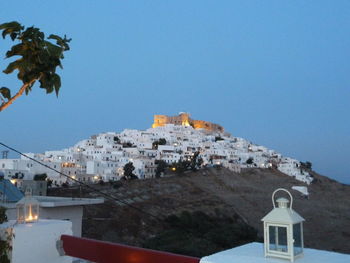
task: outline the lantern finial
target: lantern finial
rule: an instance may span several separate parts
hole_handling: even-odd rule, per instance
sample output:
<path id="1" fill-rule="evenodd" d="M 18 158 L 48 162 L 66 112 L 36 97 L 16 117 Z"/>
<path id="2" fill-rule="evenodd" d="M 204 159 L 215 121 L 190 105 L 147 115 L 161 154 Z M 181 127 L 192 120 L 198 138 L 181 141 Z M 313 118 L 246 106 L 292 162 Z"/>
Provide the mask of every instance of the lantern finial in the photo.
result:
<path id="1" fill-rule="evenodd" d="M 25 191 L 25 197 L 31 198 L 32 196 L 32 192 L 33 192 L 31 188 L 29 187 L 27 187 Z"/>

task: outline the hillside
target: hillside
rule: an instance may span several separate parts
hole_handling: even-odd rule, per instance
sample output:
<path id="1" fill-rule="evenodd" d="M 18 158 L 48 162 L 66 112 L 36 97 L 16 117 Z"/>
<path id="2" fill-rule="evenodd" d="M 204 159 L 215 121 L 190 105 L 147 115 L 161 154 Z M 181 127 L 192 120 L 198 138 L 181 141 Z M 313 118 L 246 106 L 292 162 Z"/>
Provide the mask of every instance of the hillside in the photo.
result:
<path id="1" fill-rule="evenodd" d="M 305 246 L 319 249 L 350 253 L 350 198 L 350 186 L 341 184 L 328 178 L 314 173 L 313 175 L 316 180 L 308 187 L 310 195 L 309 199 L 302 197 L 300 193 L 290 189 L 295 185 L 303 185 L 300 182 L 275 170 L 263 169 L 244 169 L 239 175 L 226 169 L 209 168 L 195 173 L 187 173 L 182 176 L 124 182 L 119 182 L 114 188 L 107 184 L 97 186 L 102 190 L 146 212 L 156 216 L 157 218 L 144 214 L 121 203 L 112 204 L 109 200 L 103 205 L 86 207 L 83 228 L 84 236 L 88 237 L 140 246 L 146 240 L 167 228 L 162 222 L 164 218 L 172 214 L 179 214 L 183 211 L 201 211 L 209 215 L 238 218 L 257 229 L 261 239 L 262 234 L 262 227 L 261 218 L 272 209 L 271 194 L 277 188 L 282 187 L 290 190 L 294 198 L 293 208 L 303 216 L 306 220 L 304 227 Z M 76 195 L 78 191 L 68 189 L 55 192 L 55 194 Z M 99 196 L 94 193 L 82 192 L 87 196 L 94 197 Z"/>

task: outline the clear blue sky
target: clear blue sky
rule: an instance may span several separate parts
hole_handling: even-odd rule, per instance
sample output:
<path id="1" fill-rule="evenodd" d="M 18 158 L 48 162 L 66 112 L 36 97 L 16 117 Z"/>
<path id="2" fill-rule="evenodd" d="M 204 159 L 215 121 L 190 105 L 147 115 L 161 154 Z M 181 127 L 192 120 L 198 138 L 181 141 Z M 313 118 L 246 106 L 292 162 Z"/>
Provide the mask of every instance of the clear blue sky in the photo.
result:
<path id="1" fill-rule="evenodd" d="M 1 23 L 16 20 L 27 26 L 35 25 L 48 33 L 65 34 L 72 38 L 71 48 L 63 62 L 64 70 L 60 71 L 63 84 L 58 98 L 53 95 L 45 95 L 43 90 L 35 87 L 30 95 L 22 97 L 0 115 L 0 140 L 25 152 L 39 152 L 67 147 L 93 134 L 108 131 L 120 131 L 126 128 L 145 129 L 151 126 L 154 114 L 176 114 L 180 111 L 189 111 L 194 119 L 203 119 L 221 124 L 231 133 L 303 161 L 311 161 L 316 171 L 345 183 L 350 183 L 349 161 L 350 153 L 350 52 L 350 1 L 295 0 L 291 1 L 232 1 L 168 1 L 164 0 L 140 1 L 91 1 L 85 0 L 33 1 L 1 1 L 0 6 Z M 15 89 L 21 84 L 14 78 L 1 74 L 0 85 Z M 2 58 L 12 42 L 1 40 L 0 50 Z M 0 65 L 3 70 L 9 61 L 1 59 Z"/>

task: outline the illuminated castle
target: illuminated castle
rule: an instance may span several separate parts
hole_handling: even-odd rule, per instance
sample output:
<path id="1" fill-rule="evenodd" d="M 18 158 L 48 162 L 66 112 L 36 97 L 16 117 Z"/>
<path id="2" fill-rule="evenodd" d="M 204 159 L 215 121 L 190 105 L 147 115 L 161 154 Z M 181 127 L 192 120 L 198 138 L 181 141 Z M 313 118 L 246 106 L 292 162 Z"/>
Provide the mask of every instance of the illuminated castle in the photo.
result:
<path id="1" fill-rule="evenodd" d="M 180 112 L 178 116 L 156 115 L 154 115 L 154 123 L 152 124 L 152 128 L 161 127 L 166 125 L 167 124 L 171 124 L 183 126 L 191 126 L 195 129 L 204 129 L 209 131 L 218 132 L 224 132 L 224 128 L 221 126 L 217 124 L 205 121 L 199 120 L 193 120 L 191 119 L 189 114 L 188 113 Z"/>

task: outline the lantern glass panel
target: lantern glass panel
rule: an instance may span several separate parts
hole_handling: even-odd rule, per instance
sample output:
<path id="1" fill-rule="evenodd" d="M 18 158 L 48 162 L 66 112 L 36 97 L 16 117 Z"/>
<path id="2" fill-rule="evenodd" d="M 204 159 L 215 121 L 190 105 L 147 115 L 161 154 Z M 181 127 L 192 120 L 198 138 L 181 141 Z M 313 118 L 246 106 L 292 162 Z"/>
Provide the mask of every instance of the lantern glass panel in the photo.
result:
<path id="1" fill-rule="evenodd" d="M 280 252 L 284 253 L 288 253 L 287 236 L 287 227 L 275 226 L 269 226 L 269 250 L 272 251 Z"/>
<path id="2" fill-rule="evenodd" d="M 25 214 L 24 205 L 18 205 L 17 208 L 17 218 L 18 222 L 23 223 L 25 220 Z"/>
<path id="3" fill-rule="evenodd" d="M 298 255 L 298 254 L 302 253 L 302 247 L 301 230 L 301 223 L 298 223 L 293 225 L 293 230 L 294 248 L 294 255 Z"/>
<path id="4" fill-rule="evenodd" d="M 26 207 L 25 212 L 26 210 L 25 221 L 28 222 L 32 222 L 37 220 L 38 218 L 38 211 L 37 206 L 30 203 L 25 205 L 27 206 Z"/>

